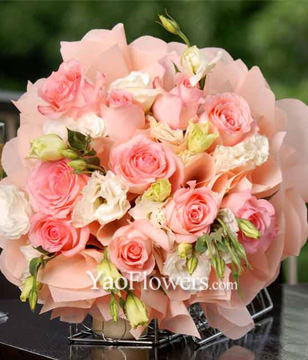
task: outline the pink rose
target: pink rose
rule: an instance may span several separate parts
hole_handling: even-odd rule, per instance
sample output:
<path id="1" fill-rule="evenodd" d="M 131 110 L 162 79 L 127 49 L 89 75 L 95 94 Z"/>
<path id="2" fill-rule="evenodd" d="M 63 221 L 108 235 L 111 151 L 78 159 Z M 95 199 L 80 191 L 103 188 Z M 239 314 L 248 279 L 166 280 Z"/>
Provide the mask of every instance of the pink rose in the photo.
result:
<path id="1" fill-rule="evenodd" d="M 29 235 L 29 240 L 34 247 L 41 247 L 50 253 L 61 253 L 66 256 L 72 256 L 84 249 L 89 238 L 90 233 L 88 227 L 79 228 L 77 229 L 72 226 L 71 221 L 63 219 L 58 219 L 48 215 L 37 213 L 31 217 L 31 223 Z"/>
<path id="2" fill-rule="evenodd" d="M 181 74 L 177 74 L 176 79 L 176 86 L 169 92 L 165 92 L 158 97 L 153 106 L 153 116 L 159 121 L 168 124 L 171 129 L 185 129 L 188 125 L 188 121 L 196 115 L 202 101 L 203 91 L 197 87 L 192 87 L 187 76 Z"/>
<path id="3" fill-rule="evenodd" d="M 104 84 L 104 76 L 99 74 L 97 78 L 97 86 L 95 87 L 86 80 L 82 74 L 79 62 L 71 60 L 61 64 L 58 70 L 50 75 L 39 89 L 38 94 L 48 105 L 46 106 L 38 106 L 39 111 L 44 115 L 55 119 L 65 115 L 75 116 L 79 115 L 83 108 L 87 109 L 85 111 L 95 111 L 95 103 L 99 101 L 102 96 L 101 88 Z"/>
<path id="4" fill-rule="evenodd" d="M 127 141 L 129 139 L 134 135 L 137 129 L 143 129 L 145 126 L 145 116 L 143 108 L 138 104 L 135 103 L 132 94 L 124 90 L 112 90 L 106 99 L 109 106 L 102 106 L 102 115 L 106 128 L 107 134 L 112 141 L 119 142 Z"/>
<path id="5" fill-rule="evenodd" d="M 133 103 L 127 102 L 125 105 L 126 100 L 123 98 L 119 99 L 113 99 L 113 103 L 110 103 L 110 107 L 104 106 L 102 108 L 102 115 L 106 128 L 107 133 L 110 139 L 115 142 L 122 142 L 126 141 L 130 139 L 134 136 L 137 129 L 144 129 L 145 125 L 145 116 L 144 111 L 141 106 Z"/>
<path id="6" fill-rule="evenodd" d="M 122 273 L 125 277 L 130 278 L 130 276 L 135 281 L 141 281 L 154 270 L 155 260 L 153 253 L 153 242 L 167 250 L 169 250 L 168 236 L 163 231 L 155 228 L 147 220 L 138 220 L 128 225 L 120 228 L 114 233 L 113 239 L 108 248 L 111 261 Z M 138 274 L 133 274 L 134 271 Z"/>
<path id="7" fill-rule="evenodd" d="M 112 149 L 110 157 L 112 170 L 118 175 L 123 177 L 126 181 L 130 188 L 130 192 L 141 194 L 147 187 L 158 179 L 169 179 L 175 190 L 183 181 L 183 163 L 169 148 L 162 144 L 153 141 L 145 135 L 139 134 L 134 137 L 129 141 L 116 146 Z"/>
<path id="8" fill-rule="evenodd" d="M 256 239 L 249 238 L 240 231 L 238 236 L 239 240 L 243 245 L 247 253 L 252 254 L 258 251 L 266 252 L 266 251 L 277 234 L 277 230 L 275 213 L 275 209 L 269 201 L 262 199 L 258 199 L 250 194 L 249 190 L 238 193 L 234 193 L 228 196 L 223 202 L 223 206 L 231 209 L 238 218 L 247 219 L 260 231 L 260 238 Z"/>
<path id="9" fill-rule="evenodd" d="M 36 212 L 53 215 L 54 217 L 61 218 L 67 217 L 71 212 L 80 195 L 82 189 L 85 185 L 87 183 L 88 177 L 84 175 L 75 175 L 72 168 L 68 166 L 66 160 L 59 160 L 61 161 L 49 162 L 37 162 L 34 168 L 30 174 L 27 181 L 27 191 L 29 192 L 31 205 Z"/>
<path id="10" fill-rule="evenodd" d="M 211 224 L 213 223 L 217 216 L 219 205 L 217 200 L 215 194 L 205 187 L 195 188 L 196 182 L 194 181 L 188 182 L 189 187 L 177 190 L 173 196 L 172 200 L 168 202 L 165 208 L 165 212 L 167 220 L 167 225 L 175 234 L 177 242 L 181 242 L 190 243 L 195 242 L 197 238 L 205 233 L 209 233 Z"/>
<path id="11" fill-rule="evenodd" d="M 120 107 L 128 104 L 132 104 L 133 100 L 133 95 L 130 93 L 124 90 L 113 90 L 109 95 L 107 99 L 109 102 L 109 106 L 114 107 Z"/>
<path id="12" fill-rule="evenodd" d="M 237 144 L 250 134 L 257 129 L 256 121 L 252 117 L 249 105 L 245 99 L 235 93 L 221 93 L 223 94 L 210 95 L 206 96 L 204 109 L 210 121 L 218 130 L 223 143 L 223 145 L 230 146 Z"/>

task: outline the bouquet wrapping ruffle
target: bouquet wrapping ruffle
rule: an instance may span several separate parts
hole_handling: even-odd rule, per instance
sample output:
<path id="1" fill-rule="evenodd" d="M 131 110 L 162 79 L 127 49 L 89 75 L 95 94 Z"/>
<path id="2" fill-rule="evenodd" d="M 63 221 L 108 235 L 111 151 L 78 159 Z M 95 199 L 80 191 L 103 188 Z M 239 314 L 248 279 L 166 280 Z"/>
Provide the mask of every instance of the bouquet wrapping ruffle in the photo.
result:
<path id="1" fill-rule="evenodd" d="M 305 183 L 308 173 L 308 107 L 295 99 L 276 100 L 258 66 L 248 69 L 241 60 L 235 60 L 223 49 L 209 48 L 201 49 L 176 42 L 168 43 L 150 36 L 143 36 L 127 45 L 123 24 L 118 24 L 111 30 L 92 30 L 79 41 L 61 43 L 62 65 L 47 78 L 28 84 L 27 92 L 15 103 L 20 112 L 20 126 L 17 137 L 9 141 L 3 148 L 2 163 L 7 176 L 0 184 L 0 229 L 2 253 L 0 259 L 1 270 L 7 279 L 22 289 L 21 300 L 28 300 L 33 310 L 37 301 L 42 304 L 41 313 L 52 311 L 52 318 L 58 317 L 67 322 L 82 322 L 87 314 L 106 321 L 120 317 L 127 318 L 132 326 L 132 334 L 137 338 L 151 319 L 156 318 L 160 327 L 178 333 L 200 336 L 188 309 L 190 305 L 199 301 L 210 325 L 232 338 L 239 338 L 255 325 L 246 307 L 261 289 L 269 285 L 278 276 L 281 261 L 288 256 L 297 255 L 306 240 L 308 188 Z M 161 18 L 166 29 L 182 37 L 182 33 L 171 19 Z M 132 279 L 133 288 L 118 289 L 115 282 L 119 279 Z M 166 280 L 183 281 L 187 283 L 168 288 Z M 237 289 L 227 287 L 230 282 L 236 283 Z"/>

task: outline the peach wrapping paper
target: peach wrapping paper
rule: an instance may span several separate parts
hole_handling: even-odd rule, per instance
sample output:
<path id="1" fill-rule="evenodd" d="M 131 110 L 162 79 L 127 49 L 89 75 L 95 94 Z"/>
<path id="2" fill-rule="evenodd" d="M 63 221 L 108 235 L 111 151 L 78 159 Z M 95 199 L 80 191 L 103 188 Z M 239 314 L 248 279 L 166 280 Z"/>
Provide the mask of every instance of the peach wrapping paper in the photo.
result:
<path id="1" fill-rule="evenodd" d="M 308 178 L 308 107 L 301 102 L 292 98 L 276 101 L 258 66 L 249 70 L 241 60 L 233 60 L 229 54 L 223 50 L 222 59 L 207 77 L 205 87 L 206 94 L 230 91 L 235 92 L 246 99 L 259 126 L 260 132 L 268 137 L 270 142 L 270 156 L 269 161 L 252 172 L 215 174 L 215 165 L 206 153 L 184 167 L 185 181 L 195 178 L 223 196 L 226 191 L 250 189 L 257 197 L 271 196 L 270 200 L 276 209 L 279 233 L 266 252 L 250 256 L 252 270 L 245 271 L 240 279 L 243 298 L 239 297 L 236 292 L 204 291 L 197 295 L 185 293 L 181 290 L 167 292 L 167 296 L 159 293 L 141 292 L 141 297 L 148 307 L 150 315 L 159 319 L 159 326 L 175 332 L 198 336 L 197 330 L 186 308 L 191 303 L 200 301 L 210 324 L 232 338 L 238 338 L 254 326 L 246 306 L 262 288 L 274 281 L 279 272 L 280 262 L 287 256 L 298 254 L 307 237 L 307 212 L 305 204 L 308 199 L 308 189 L 303 180 Z M 167 90 L 172 82 L 172 76 L 166 65 L 168 58 L 178 60 L 185 46 L 177 43 L 170 43 L 148 36 L 142 37 L 127 45 L 123 25 L 119 24 L 111 30 L 92 30 L 81 41 L 60 43 L 63 60 L 78 59 L 88 78 L 94 82 L 97 71 L 105 72 L 107 83 L 127 75 L 133 70 L 146 71 L 154 78 L 159 75 Z M 39 280 L 43 285 L 39 300 L 43 305 L 41 312 L 52 310 L 52 318 L 57 317 L 69 322 L 81 322 L 88 312 L 109 321 L 109 295 L 100 290 L 92 291 L 89 277 L 84 273 L 89 270 L 94 272 L 102 254 L 95 250 L 85 250 L 62 262 L 62 255 L 53 260 L 40 275 Z M 31 140 L 41 135 L 44 118 L 36 108 L 41 102 L 36 91 L 45 79 L 40 79 L 34 84 L 28 83 L 27 92 L 15 103 L 21 113 L 19 135 L 3 146 L 2 163 L 8 177 L 0 182 L 15 184 L 24 190 L 29 172 L 35 162 L 26 159 Z M 24 237 L 15 241 L 0 241 L 3 251 L 0 258 L 0 268 L 9 281 L 20 287 L 20 279 L 26 267 L 25 259 L 18 248 L 28 240 Z M 112 227 L 108 230 L 92 229 L 94 233 L 100 232 L 99 241 L 104 245 L 109 243 Z M 126 119 L 124 114 L 114 126 L 120 130 L 116 135 L 118 142 L 128 135 L 121 125 Z M 217 49 L 209 48 L 201 50 L 211 58 L 216 54 Z M 144 119 L 138 115 L 134 128 L 142 127 Z M 111 144 L 104 142 L 102 160 L 109 149 Z M 139 328 L 133 332 L 137 338 L 143 331 Z M 198 172 L 201 160 L 207 165 Z M 225 280 L 229 279 L 228 273 Z"/>

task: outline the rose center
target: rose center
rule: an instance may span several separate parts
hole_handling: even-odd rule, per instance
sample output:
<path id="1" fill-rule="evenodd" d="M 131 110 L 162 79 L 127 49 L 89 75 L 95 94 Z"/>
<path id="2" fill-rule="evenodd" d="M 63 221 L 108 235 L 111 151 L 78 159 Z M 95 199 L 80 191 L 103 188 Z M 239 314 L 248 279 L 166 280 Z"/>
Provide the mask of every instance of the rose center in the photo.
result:
<path id="1" fill-rule="evenodd" d="M 141 260 L 144 254 L 144 250 L 140 243 L 136 241 L 132 241 L 122 247 L 121 256 L 124 261 L 128 263 L 133 263 L 137 262 Z"/>
<path id="2" fill-rule="evenodd" d="M 157 158 L 151 153 L 145 152 L 146 153 L 137 154 L 135 158 L 135 162 L 136 166 L 138 169 L 142 169 L 142 171 L 149 173 L 151 173 L 156 170 L 159 166 Z"/>

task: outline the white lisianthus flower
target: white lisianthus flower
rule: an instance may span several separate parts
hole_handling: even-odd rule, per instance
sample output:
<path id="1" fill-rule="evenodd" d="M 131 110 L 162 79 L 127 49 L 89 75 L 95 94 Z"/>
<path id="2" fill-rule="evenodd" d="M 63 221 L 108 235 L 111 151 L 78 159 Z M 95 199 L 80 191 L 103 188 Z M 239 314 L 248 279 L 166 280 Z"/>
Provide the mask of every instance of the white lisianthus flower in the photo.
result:
<path id="1" fill-rule="evenodd" d="M 193 87 L 211 70 L 222 57 L 222 52 L 218 51 L 215 57 L 210 61 L 205 54 L 199 49 L 195 46 L 191 46 L 186 49 L 183 53 L 181 57 L 181 64 L 184 70 L 190 77 L 190 82 Z"/>
<path id="2" fill-rule="evenodd" d="M 158 89 L 154 89 L 152 83 L 151 79 L 148 73 L 139 71 L 134 71 L 124 78 L 120 78 L 111 83 L 109 89 L 110 91 L 115 90 L 124 90 L 132 94 L 136 101 L 143 105 L 146 110 L 150 109 L 156 97 L 160 92 Z"/>
<path id="3" fill-rule="evenodd" d="M 259 134 L 256 134 L 243 141 L 239 143 L 234 146 L 228 146 L 218 145 L 215 150 L 213 154 L 214 159 L 216 164 L 217 171 L 227 171 L 238 168 L 243 167 L 247 170 L 251 170 L 267 161 L 269 154 L 269 143 L 268 138 Z"/>
<path id="4" fill-rule="evenodd" d="M 135 206 L 129 210 L 129 214 L 133 217 L 134 220 L 146 219 L 156 228 L 164 230 L 168 236 L 171 245 L 175 240 L 175 235 L 171 230 L 166 224 L 167 221 L 165 213 L 164 208 L 166 201 L 160 202 L 153 201 L 144 197 L 140 196 L 135 201 Z"/>
<path id="5" fill-rule="evenodd" d="M 168 124 L 164 123 L 161 123 L 155 120 L 155 118 L 151 116 L 148 116 L 147 118 L 150 124 L 150 133 L 151 137 L 156 139 L 162 142 L 168 143 L 174 145 L 178 145 L 184 142 L 184 136 L 183 131 L 179 129 L 175 130 L 171 129 Z"/>
<path id="6" fill-rule="evenodd" d="M 235 216 L 231 209 L 229 208 L 224 208 L 219 211 L 219 216 L 222 220 L 228 227 L 236 237 L 237 232 L 239 231 L 239 227 Z"/>
<path id="7" fill-rule="evenodd" d="M 18 187 L 14 185 L 0 185 L 0 236 L 11 240 L 18 239 L 29 231 L 30 223 L 29 218 L 31 214 L 31 208 L 27 199 L 26 198 L 24 193 L 18 189 Z"/>
<path id="8" fill-rule="evenodd" d="M 27 264 L 26 269 L 23 273 L 22 276 L 21 281 L 25 281 L 28 276 L 30 276 L 29 267 L 29 265 L 32 259 L 35 258 L 36 258 L 42 255 L 42 253 L 37 250 L 31 245 L 25 245 L 20 247 L 20 250 L 24 256 Z"/>
<path id="9" fill-rule="evenodd" d="M 148 220 L 154 224 L 156 224 L 156 227 L 161 227 L 165 225 L 166 221 L 164 214 L 163 207 L 165 204 L 165 202 L 156 202 L 141 196 L 139 196 L 135 201 L 135 206 L 129 210 L 129 214 L 136 220 L 144 219 Z"/>
<path id="10" fill-rule="evenodd" d="M 184 290 L 193 292 L 200 291 L 207 289 L 211 267 L 210 260 L 206 252 L 201 255 L 196 255 L 198 260 L 197 266 L 192 275 L 189 274 L 186 262 L 186 258 L 182 258 L 177 251 L 168 256 L 166 261 L 164 265 L 163 271 L 173 282 L 179 286 Z"/>
<path id="11" fill-rule="evenodd" d="M 89 136 L 94 139 L 107 136 L 104 120 L 92 112 L 83 115 L 77 119 L 69 118 L 69 117 L 61 119 L 53 120 L 49 119 L 44 123 L 43 128 L 43 134 L 55 134 L 59 136 L 64 140 L 67 141 L 68 136 L 67 129 L 73 130 Z"/>
<path id="12" fill-rule="evenodd" d="M 91 112 L 92 113 L 87 113 L 83 115 L 76 120 L 71 119 L 68 121 L 68 125 L 67 127 L 72 130 L 75 131 L 81 132 L 82 134 L 87 135 L 94 139 L 100 137 L 104 137 L 108 134 L 106 134 L 105 124 L 102 118 L 96 115 L 95 113 Z"/>
<path id="13" fill-rule="evenodd" d="M 73 225 L 77 227 L 82 227 L 94 221 L 98 221 L 103 226 L 117 219 L 120 219 L 127 211 L 130 207 L 130 204 L 127 198 L 128 187 L 122 180 L 111 171 L 108 171 L 106 175 L 96 172 L 93 173 L 87 185 L 82 189 L 82 198 L 75 206 L 72 217 Z"/>

